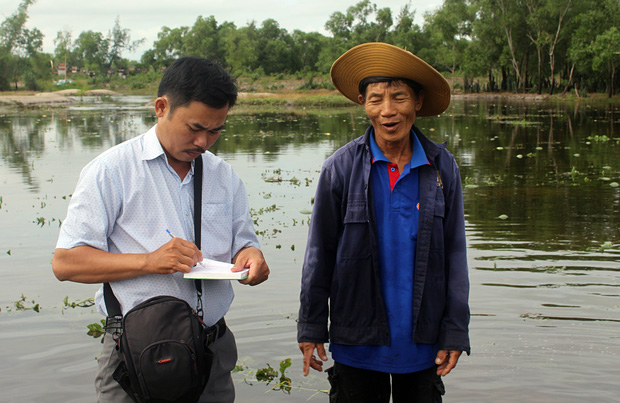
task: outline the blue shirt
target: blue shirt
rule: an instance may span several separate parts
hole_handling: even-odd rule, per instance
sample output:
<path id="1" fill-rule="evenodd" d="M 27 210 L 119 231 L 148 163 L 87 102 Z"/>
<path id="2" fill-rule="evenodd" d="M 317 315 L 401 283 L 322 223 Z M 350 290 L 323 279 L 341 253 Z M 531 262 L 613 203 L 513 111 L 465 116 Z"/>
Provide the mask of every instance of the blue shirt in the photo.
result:
<path id="1" fill-rule="evenodd" d="M 417 344 L 412 342 L 413 328 L 413 309 L 414 260 L 417 241 L 419 206 L 419 192 L 418 167 L 429 163 L 416 135 L 411 132 L 412 156 L 410 162 L 405 165 L 402 173 L 398 172 L 398 166 L 387 159 L 377 145 L 372 132 L 370 138 L 370 147 L 373 158 L 371 172 L 371 180 L 379 241 L 379 255 L 382 291 L 387 313 L 390 332 L 390 345 L 351 346 L 332 343 L 330 349 L 334 360 L 345 365 L 388 373 L 410 373 L 433 367 L 438 347 L 431 344 Z"/>
<path id="2" fill-rule="evenodd" d="M 166 228 L 175 236 L 194 241 L 193 204 L 193 190 L 194 164 L 182 180 L 170 165 L 153 127 L 148 132 L 109 149 L 90 162 L 82 171 L 60 231 L 57 248 L 69 249 L 84 245 L 113 253 L 150 253 L 171 240 Z M 259 246 L 249 212 L 247 196 L 243 183 L 228 164 L 209 152 L 202 155 L 204 168 L 201 232 L 203 257 L 221 261 L 230 262 L 236 253 L 244 247 Z M 184 279 L 182 272 L 168 275 L 152 274 L 110 283 L 124 314 L 138 304 L 154 296 L 169 295 L 183 299 L 195 308 L 197 304 L 197 295 L 194 280 Z M 227 313 L 233 298 L 233 290 L 229 281 L 203 281 L 204 322 L 211 326 Z M 101 288 L 95 296 L 96 305 L 103 315 L 106 311 Z"/>

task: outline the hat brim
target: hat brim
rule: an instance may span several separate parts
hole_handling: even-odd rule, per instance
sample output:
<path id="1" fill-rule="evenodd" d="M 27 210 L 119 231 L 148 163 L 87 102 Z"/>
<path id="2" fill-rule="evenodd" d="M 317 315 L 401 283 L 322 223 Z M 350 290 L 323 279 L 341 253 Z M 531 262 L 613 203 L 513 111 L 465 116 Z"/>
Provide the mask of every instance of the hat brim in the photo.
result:
<path id="1" fill-rule="evenodd" d="M 409 79 L 418 83 L 423 87 L 425 94 L 421 109 L 417 112 L 416 116 L 429 116 L 441 114 L 448 106 L 450 102 L 450 86 L 444 77 L 430 65 L 412 53 L 396 46 L 385 43 L 374 42 L 357 45 L 346 52 L 333 63 L 330 73 L 333 84 L 343 95 L 354 102 L 359 103 L 359 84 L 362 79 L 373 76 L 380 76 Z"/>

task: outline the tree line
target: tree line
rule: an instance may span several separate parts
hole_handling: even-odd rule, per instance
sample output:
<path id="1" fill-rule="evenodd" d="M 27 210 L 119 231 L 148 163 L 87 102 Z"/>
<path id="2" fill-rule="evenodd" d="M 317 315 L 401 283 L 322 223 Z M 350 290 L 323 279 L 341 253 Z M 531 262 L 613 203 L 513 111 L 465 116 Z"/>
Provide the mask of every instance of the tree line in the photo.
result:
<path id="1" fill-rule="evenodd" d="M 334 11 L 324 25 L 330 37 L 317 32 L 286 31 L 272 18 L 257 24 L 254 20 L 241 28 L 228 21 L 218 22 L 214 16 L 198 17 L 192 26 L 162 27 L 151 48 L 134 61 L 123 58 L 123 54 L 142 42 L 131 40 L 130 30 L 121 26 L 118 17 L 108 34 L 87 30 L 74 37 L 71 31 L 59 31 L 54 41 L 56 47 L 53 54 L 42 53 L 43 34 L 36 28 L 26 29 L 28 9 L 36 0 L 23 0 L 16 11 L 0 25 L 0 90 L 7 90 L 20 81 L 26 88 L 36 90 L 44 80 L 50 81 L 53 66 L 66 60 L 68 66 L 76 66 L 104 79 L 110 70 L 134 68 L 146 72 L 159 72 L 179 56 L 212 56 L 224 61 L 238 75 L 302 75 L 306 77 L 325 76 L 334 60 L 346 50 L 358 44 L 374 41 L 391 43 L 413 52 L 453 80 L 453 86 L 466 92 L 495 91 L 554 93 L 575 90 L 578 95 L 590 92 L 604 92 L 611 97 L 616 93 L 615 77 L 620 65 L 620 0 L 445 0 L 439 8 L 425 14 L 422 26 L 415 23 L 415 12 L 408 3 L 397 11 L 378 7 L 369 0 L 362 0 L 342 11 Z"/>

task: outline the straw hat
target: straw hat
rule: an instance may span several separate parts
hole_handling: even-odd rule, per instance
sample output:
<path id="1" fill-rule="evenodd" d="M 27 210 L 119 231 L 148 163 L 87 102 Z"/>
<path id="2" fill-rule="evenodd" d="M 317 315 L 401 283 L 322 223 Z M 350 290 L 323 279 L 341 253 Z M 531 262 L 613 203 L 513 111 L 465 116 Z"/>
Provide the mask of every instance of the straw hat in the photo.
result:
<path id="1" fill-rule="evenodd" d="M 354 102 L 359 103 L 358 97 L 359 93 L 358 87 L 361 80 L 371 76 L 381 76 L 411 79 L 420 84 L 426 91 L 421 109 L 417 112 L 417 116 L 427 116 L 438 115 L 448 107 L 450 100 L 450 87 L 445 78 L 436 70 L 424 61 L 410 52 L 396 46 L 385 43 L 373 42 L 356 46 L 346 52 L 333 63 L 330 74 L 334 85 L 342 94 Z"/>

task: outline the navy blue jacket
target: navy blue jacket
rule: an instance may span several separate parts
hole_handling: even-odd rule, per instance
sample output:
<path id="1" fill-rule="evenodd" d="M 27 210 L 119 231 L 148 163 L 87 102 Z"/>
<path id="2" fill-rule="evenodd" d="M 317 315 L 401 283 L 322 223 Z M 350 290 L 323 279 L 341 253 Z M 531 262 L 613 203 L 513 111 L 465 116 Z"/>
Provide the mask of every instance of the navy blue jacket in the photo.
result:
<path id="1" fill-rule="evenodd" d="M 370 181 L 371 159 L 369 140 L 371 128 L 363 135 L 338 150 L 324 162 L 317 187 L 303 267 L 298 326 L 298 342 L 324 343 L 330 340 L 335 343 L 353 345 L 389 345 L 390 338 L 386 312 L 381 290 L 377 233 Z M 419 167 L 419 182 L 420 204 L 418 237 L 415 261 L 413 308 L 414 322 L 412 341 L 418 343 L 438 343 L 439 349 L 454 350 L 470 352 L 468 329 L 470 316 L 468 303 L 469 287 L 461 180 L 457 164 L 445 147 L 429 140 L 414 126 L 414 130 L 420 140 L 430 164 Z"/>

